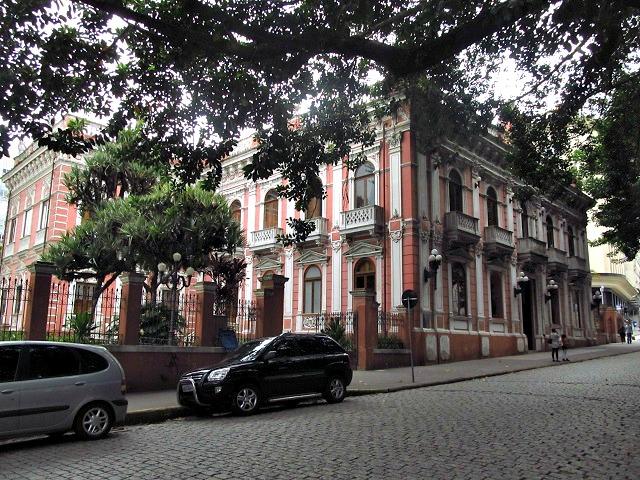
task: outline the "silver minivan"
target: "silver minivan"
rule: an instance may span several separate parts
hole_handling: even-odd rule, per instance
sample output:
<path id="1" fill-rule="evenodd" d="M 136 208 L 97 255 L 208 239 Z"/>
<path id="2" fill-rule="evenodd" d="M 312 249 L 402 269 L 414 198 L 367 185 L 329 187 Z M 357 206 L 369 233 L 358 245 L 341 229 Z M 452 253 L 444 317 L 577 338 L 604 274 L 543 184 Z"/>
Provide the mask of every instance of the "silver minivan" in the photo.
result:
<path id="1" fill-rule="evenodd" d="M 124 372 L 120 364 L 104 347 L 91 345 L 55 342 L 12 341 L 0 343 L 0 437 L 12 437 L 39 434 L 56 434 L 74 430 L 78 436 L 87 439 L 105 438 L 114 424 L 123 424 L 127 408 L 126 392 Z"/>

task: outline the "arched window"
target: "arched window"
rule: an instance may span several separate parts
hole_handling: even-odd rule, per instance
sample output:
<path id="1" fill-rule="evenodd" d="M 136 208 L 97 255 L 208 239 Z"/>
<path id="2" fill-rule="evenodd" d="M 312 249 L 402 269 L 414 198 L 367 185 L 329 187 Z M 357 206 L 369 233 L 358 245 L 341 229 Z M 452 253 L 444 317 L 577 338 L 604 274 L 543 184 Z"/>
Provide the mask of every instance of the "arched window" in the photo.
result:
<path id="1" fill-rule="evenodd" d="M 466 281 L 465 265 L 455 262 L 457 263 L 452 263 L 451 272 L 452 270 L 452 278 L 451 282 L 452 288 L 452 314 L 460 316 L 467 316 Z"/>
<path id="2" fill-rule="evenodd" d="M 358 208 L 367 206 L 371 206 L 375 204 L 375 183 L 374 166 L 369 162 L 365 162 L 356 169 L 355 176 L 355 183 L 354 187 L 355 193 L 355 208 Z"/>
<path id="3" fill-rule="evenodd" d="M 319 218 L 322 217 L 322 197 L 314 197 L 309 200 L 305 213 L 307 219 Z"/>
<path id="4" fill-rule="evenodd" d="M 239 224 L 241 224 L 241 204 L 239 200 L 234 200 L 236 201 L 233 201 L 230 208 L 231 212 L 231 216 L 233 220 L 234 220 Z"/>
<path id="5" fill-rule="evenodd" d="M 321 283 L 322 279 L 320 269 L 316 266 L 310 266 L 306 271 L 304 277 L 304 300 L 303 313 L 321 313 Z"/>
<path id="6" fill-rule="evenodd" d="M 527 210 L 526 205 L 523 201 L 521 204 L 522 212 L 521 212 L 522 234 L 522 238 L 528 238 L 529 236 L 529 218 Z"/>
<path id="7" fill-rule="evenodd" d="M 449 174 L 449 211 L 456 212 L 463 212 L 463 199 L 462 180 L 460 174 L 455 170 L 451 170 Z"/>
<path id="8" fill-rule="evenodd" d="M 550 215 L 546 218 L 547 241 L 547 247 L 550 248 L 554 247 L 554 230 L 553 221 Z"/>
<path id="9" fill-rule="evenodd" d="M 496 191 L 492 186 L 487 189 L 486 203 L 487 201 L 487 217 L 488 225 L 493 226 L 499 226 L 498 215 L 498 206 L 497 195 Z"/>
<path id="10" fill-rule="evenodd" d="M 568 246 L 569 256 L 575 256 L 575 236 L 574 231 L 572 227 L 568 227 Z"/>
<path id="11" fill-rule="evenodd" d="M 368 259 L 362 259 L 356 264 L 355 271 L 355 289 L 375 291 L 375 268 L 372 261 Z"/>
<path id="12" fill-rule="evenodd" d="M 492 318 L 504 318 L 503 309 L 502 279 L 501 272 L 493 271 L 490 274 L 490 298 L 491 314 Z"/>
<path id="13" fill-rule="evenodd" d="M 264 229 L 273 228 L 278 227 L 278 198 L 276 192 L 273 190 L 271 190 L 266 193 L 264 204 Z"/>

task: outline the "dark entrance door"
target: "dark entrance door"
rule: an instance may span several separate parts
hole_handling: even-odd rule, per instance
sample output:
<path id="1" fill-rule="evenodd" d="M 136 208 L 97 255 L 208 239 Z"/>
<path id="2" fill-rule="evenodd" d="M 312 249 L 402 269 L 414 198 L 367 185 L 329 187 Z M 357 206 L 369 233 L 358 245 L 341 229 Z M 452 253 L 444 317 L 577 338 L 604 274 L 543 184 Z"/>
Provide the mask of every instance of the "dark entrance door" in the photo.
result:
<path id="1" fill-rule="evenodd" d="M 531 279 L 523 285 L 522 299 L 523 329 L 524 334 L 527 336 L 528 348 L 530 350 L 535 350 L 536 347 L 535 342 L 535 331 L 534 326 L 535 320 L 535 304 L 534 300 L 535 296 L 535 281 Z"/>

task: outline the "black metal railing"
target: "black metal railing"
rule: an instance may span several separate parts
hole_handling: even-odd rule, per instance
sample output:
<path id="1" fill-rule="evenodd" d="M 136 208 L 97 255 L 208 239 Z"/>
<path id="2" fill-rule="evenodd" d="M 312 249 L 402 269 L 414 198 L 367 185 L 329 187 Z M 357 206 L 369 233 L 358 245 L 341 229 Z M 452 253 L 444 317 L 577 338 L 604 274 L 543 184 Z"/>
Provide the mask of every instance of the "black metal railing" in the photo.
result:
<path id="1" fill-rule="evenodd" d="M 27 280 L 12 278 L 3 278 L 0 282 L 0 341 L 21 340 L 24 338 L 23 317 L 27 301 L 29 289 L 29 285 Z"/>
<path id="2" fill-rule="evenodd" d="M 377 322 L 377 326 L 378 338 L 377 347 L 385 349 L 401 349 L 405 347 L 401 337 L 401 331 L 403 327 L 404 316 L 396 312 L 390 312 L 378 311 Z"/>
<path id="3" fill-rule="evenodd" d="M 217 315 L 226 317 L 226 327 L 234 331 L 239 344 L 245 343 L 256 338 L 256 326 L 258 314 L 255 302 L 243 300 L 236 301 L 238 302 L 217 303 L 216 308 Z"/>
<path id="4" fill-rule="evenodd" d="M 96 292 L 96 284 L 88 283 L 71 283 L 53 280 L 51 284 L 46 325 L 47 340 L 54 341 L 101 344 L 118 344 L 118 322 L 120 307 L 121 291 L 111 286 L 102 292 Z"/>
<path id="5" fill-rule="evenodd" d="M 195 328 L 196 317 L 200 308 L 197 295 L 194 291 L 160 290 L 153 301 L 147 295 L 143 299 L 140 318 L 140 344 L 151 345 L 194 346 L 199 345 L 199 340 L 196 335 Z"/>

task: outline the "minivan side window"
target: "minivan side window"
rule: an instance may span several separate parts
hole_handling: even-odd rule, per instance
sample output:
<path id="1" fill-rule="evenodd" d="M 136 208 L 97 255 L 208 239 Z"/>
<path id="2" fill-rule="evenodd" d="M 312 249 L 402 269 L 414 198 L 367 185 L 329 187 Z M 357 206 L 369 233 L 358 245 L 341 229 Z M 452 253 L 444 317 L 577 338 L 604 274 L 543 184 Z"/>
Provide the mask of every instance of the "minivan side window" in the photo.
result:
<path id="1" fill-rule="evenodd" d="M 108 368 L 108 361 L 101 356 L 93 352 L 83 349 L 74 349 L 80 357 L 81 361 L 81 373 L 86 374 L 93 373 L 105 370 Z"/>
<path id="2" fill-rule="evenodd" d="M 11 382 L 15 380 L 16 373 L 20 354 L 20 348 L 16 346 L 8 346 L 6 347 L 0 347 L 0 383 Z"/>
<path id="3" fill-rule="evenodd" d="M 72 348 L 61 346 L 55 346 L 47 345 L 45 346 L 31 346 L 27 349 L 29 354 L 28 361 L 28 368 L 24 378 L 25 380 L 49 378 L 78 375 L 80 372 L 80 360 Z"/>

